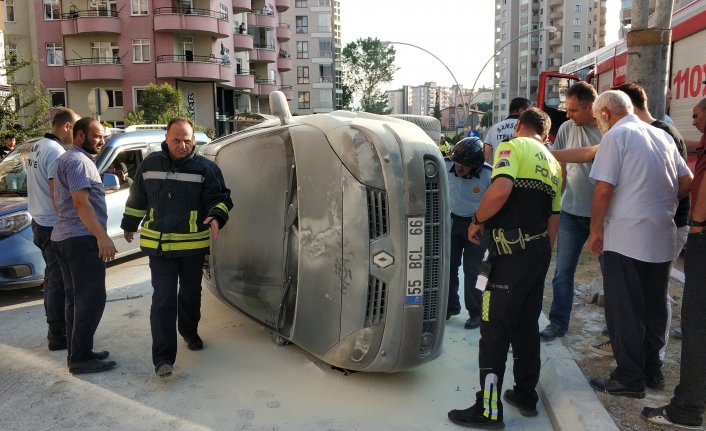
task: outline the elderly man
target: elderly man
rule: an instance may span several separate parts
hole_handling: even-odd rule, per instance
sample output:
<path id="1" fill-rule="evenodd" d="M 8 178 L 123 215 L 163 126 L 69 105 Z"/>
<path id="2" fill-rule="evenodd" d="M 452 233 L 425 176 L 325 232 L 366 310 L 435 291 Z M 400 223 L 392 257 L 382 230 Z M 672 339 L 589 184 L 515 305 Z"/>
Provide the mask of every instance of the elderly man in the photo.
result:
<path id="1" fill-rule="evenodd" d="M 688 193 L 692 176 L 672 139 L 667 133 L 640 120 L 635 114 L 631 99 L 621 91 L 612 90 L 603 93 L 594 101 L 593 112 L 604 135 L 590 174 L 595 183 L 592 206 L 589 248 L 592 254 L 604 256 L 605 313 L 617 367 L 607 378 L 595 378 L 590 381 L 591 386 L 605 393 L 643 399 L 646 385 L 651 388 L 663 380 L 659 352 L 664 344 L 667 315 L 667 283 L 677 232 L 673 219 L 678 199 Z"/>
<path id="2" fill-rule="evenodd" d="M 706 225 L 706 188 L 704 172 L 706 172 L 706 154 L 704 150 L 706 143 L 706 97 L 693 108 L 693 124 L 702 134 L 691 195 L 693 203 L 690 220 L 690 226 L 685 255 L 685 281 L 682 311 L 682 326 L 683 336 L 681 358 L 680 381 L 674 392 L 674 396 L 668 405 L 656 408 L 644 407 L 641 416 L 647 421 L 654 424 L 682 429 L 701 429 L 702 417 L 706 400 L 706 375 L 703 369 L 706 358 L 706 315 L 704 311 L 706 303 L 706 235 L 703 230 Z"/>

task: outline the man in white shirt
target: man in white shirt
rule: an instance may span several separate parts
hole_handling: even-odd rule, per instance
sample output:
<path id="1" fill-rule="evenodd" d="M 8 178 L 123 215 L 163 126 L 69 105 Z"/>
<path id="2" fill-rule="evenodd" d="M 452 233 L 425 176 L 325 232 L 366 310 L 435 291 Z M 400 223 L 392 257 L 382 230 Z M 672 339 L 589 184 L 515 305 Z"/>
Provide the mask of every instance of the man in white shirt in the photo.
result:
<path id="1" fill-rule="evenodd" d="M 517 120 L 521 114 L 531 106 L 529 99 L 518 97 L 511 100 L 509 108 L 509 114 L 507 118 L 494 125 L 487 131 L 484 142 L 485 144 L 484 149 L 486 162 L 493 165 L 495 151 L 499 143 L 513 137 Z"/>

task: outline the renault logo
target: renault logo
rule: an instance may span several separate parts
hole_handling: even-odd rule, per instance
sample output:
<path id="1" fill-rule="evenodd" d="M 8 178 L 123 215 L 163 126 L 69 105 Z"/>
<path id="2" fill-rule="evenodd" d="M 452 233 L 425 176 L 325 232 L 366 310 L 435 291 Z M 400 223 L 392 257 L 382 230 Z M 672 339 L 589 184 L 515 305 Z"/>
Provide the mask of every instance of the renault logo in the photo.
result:
<path id="1" fill-rule="evenodd" d="M 383 268 L 383 269 L 388 267 L 394 263 L 394 258 L 390 255 L 387 253 L 383 251 L 378 253 L 373 257 L 373 261 L 378 267 Z"/>

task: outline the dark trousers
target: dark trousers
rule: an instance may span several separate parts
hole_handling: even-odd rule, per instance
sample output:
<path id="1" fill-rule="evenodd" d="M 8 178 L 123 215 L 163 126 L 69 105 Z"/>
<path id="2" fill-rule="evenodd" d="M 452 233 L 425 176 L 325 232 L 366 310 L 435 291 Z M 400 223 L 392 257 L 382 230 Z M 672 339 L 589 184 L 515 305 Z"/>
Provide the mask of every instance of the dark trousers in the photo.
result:
<path id="1" fill-rule="evenodd" d="M 645 262 L 607 250 L 604 254 L 604 271 L 605 315 L 617 367 L 611 374 L 612 378 L 631 388 L 640 389 L 644 388 L 646 374 L 650 374 L 661 368 L 662 363 L 659 357 L 659 351 L 664 345 L 667 320 L 667 289 L 670 267 L 670 262 L 657 263 Z"/>
<path id="2" fill-rule="evenodd" d="M 686 246 L 685 259 L 685 282 L 681 313 L 681 324 L 683 336 L 681 351 L 681 358 L 680 381 L 674 392 L 674 396 L 667 408 L 667 413 L 672 420 L 681 424 L 692 425 L 701 425 L 706 399 L 706 232 L 689 234 Z"/>
<path id="3" fill-rule="evenodd" d="M 481 235 L 481 245 L 475 244 L 468 240 L 468 229 L 472 221 L 471 217 L 462 217 L 452 214 L 452 225 L 451 234 L 449 294 L 448 299 L 447 311 L 461 312 L 460 301 L 458 293 L 459 285 L 458 269 L 463 262 L 464 282 L 464 299 L 465 307 L 471 317 L 479 316 L 481 311 L 482 292 L 476 288 L 477 279 L 480 272 L 480 268 L 487 246 L 487 235 Z"/>
<path id="4" fill-rule="evenodd" d="M 66 296 L 66 306 L 65 310 L 66 322 L 68 357 L 69 362 L 81 362 L 89 359 L 92 351 L 95 332 L 102 317 L 106 302 L 105 276 L 106 272 L 104 261 L 99 257 L 96 238 L 92 236 L 80 236 L 53 243 L 57 247 Z"/>
<path id="5" fill-rule="evenodd" d="M 196 334 L 200 318 L 202 270 L 204 261 L 204 254 L 194 256 L 168 258 L 161 256 L 150 256 L 149 261 L 152 279 L 153 292 L 150 319 L 153 343 L 152 348 L 152 355 L 155 366 L 165 362 L 174 364 L 177 352 L 176 322 L 178 321 L 178 333 L 187 338 Z"/>
<path id="6" fill-rule="evenodd" d="M 542 305 L 544 283 L 551 257 L 551 249 L 549 241 L 547 237 L 529 243 L 527 249 L 510 255 L 492 257 L 488 284 L 483 294 L 483 308 L 481 316 L 479 356 L 480 382 L 485 398 L 489 399 L 489 404 L 497 403 L 502 414 L 500 399 L 507 355 L 511 343 L 513 347 L 515 390 L 523 404 L 536 404 L 538 397 L 536 390 L 540 372 L 540 346 L 538 320 Z"/>
<path id="7" fill-rule="evenodd" d="M 47 323 L 64 323 L 65 319 L 65 294 L 58 254 L 55 244 L 50 239 L 53 227 L 41 226 L 32 219 L 33 242 L 41 251 L 46 266 L 45 271 L 45 279 L 43 288 L 44 298 L 44 304 Z"/>

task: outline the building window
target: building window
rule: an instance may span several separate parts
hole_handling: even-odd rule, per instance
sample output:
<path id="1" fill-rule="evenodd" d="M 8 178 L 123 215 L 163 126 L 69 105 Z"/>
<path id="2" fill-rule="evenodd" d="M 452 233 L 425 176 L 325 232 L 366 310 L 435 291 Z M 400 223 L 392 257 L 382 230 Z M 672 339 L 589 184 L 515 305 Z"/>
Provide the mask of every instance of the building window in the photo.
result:
<path id="1" fill-rule="evenodd" d="M 57 20 L 61 19 L 61 12 L 60 14 L 61 9 L 60 0 L 43 0 L 44 10 L 44 20 Z"/>
<path id="2" fill-rule="evenodd" d="M 331 5 L 331 0 L 318 0 L 318 6 L 322 7 L 330 7 Z"/>
<path id="3" fill-rule="evenodd" d="M 308 6 L 308 1 L 306 0 L 295 0 L 295 7 L 298 8 L 307 8 Z"/>
<path id="4" fill-rule="evenodd" d="M 296 16 L 296 33 L 308 33 L 308 16 Z"/>
<path id="5" fill-rule="evenodd" d="M 110 89 L 106 89 L 108 96 L 109 101 L 108 106 L 110 108 L 123 108 L 123 94 L 122 90 Z"/>
<path id="6" fill-rule="evenodd" d="M 323 13 L 318 15 L 318 31 L 321 32 L 331 32 L 331 18 L 330 14 L 326 13 Z"/>
<path id="7" fill-rule="evenodd" d="M 112 16 L 117 17 L 117 5 L 116 0 L 95 0 L 90 2 L 89 3 L 89 10 L 94 11 L 97 16 Z"/>
<path id="8" fill-rule="evenodd" d="M 297 69 L 297 84 L 308 84 L 310 83 L 309 74 L 309 67 L 307 66 L 298 66 Z"/>
<path id="9" fill-rule="evenodd" d="M 51 108 L 62 107 L 66 107 L 66 98 L 64 89 L 49 89 Z"/>
<path id="10" fill-rule="evenodd" d="M 63 66 L 63 52 L 62 45 L 55 43 L 46 43 L 46 62 L 47 66 Z"/>
<path id="11" fill-rule="evenodd" d="M 573 38 L 576 39 L 580 39 L 581 37 L 581 32 L 573 32 Z"/>
<path id="12" fill-rule="evenodd" d="M 325 90 L 321 89 L 323 90 L 319 90 L 319 106 L 322 108 L 333 108 L 333 104 L 332 91 L 330 90 Z"/>
<path id="13" fill-rule="evenodd" d="M 332 41 L 328 39 L 319 39 L 319 57 L 326 57 L 331 58 L 333 57 L 332 46 Z"/>
<path id="14" fill-rule="evenodd" d="M 323 64 L 319 66 L 319 71 L 320 81 L 318 82 L 325 83 L 333 83 L 333 67 L 334 66 L 330 65 Z"/>
<path id="15" fill-rule="evenodd" d="M 5 21 L 8 22 L 14 22 L 15 20 L 15 10 L 14 8 L 15 0 L 5 0 Z"/>
<path id="16" fill-rule="evenodd" d="M 131 0 L 131 15 L 147 15 L 148 13 L 148 0 Z"/>
<path id="17" fill-rule="evenodd" d="M 301 109 L 310 109 L 310 92 L 306 91 L 308 92 L 298 92 L 298 108 Z"/>
<path id="18" fill-rule="evenodd" d="M 150 43 L 149 39 L 133 39 L 132 43 L 133 47 L 133 63 L 145 63 L 151 61 L 150 50 Z"/>
<path id="19" fill-rule="evenodd" d="M 91 55 L 93 63 L 98 64 L 119 63 L 119 50 L 117 42 L 91 42 Z"/>
<path id="20" fill-rule="evenodd" d="M 582 5 L 580 4 L 575 4 L 574 7 L 574 12 L 576 13 L 580 13 L 582 10 Z"/>
<path id="21" fill-rule="evenodd" d="M 309 58 L 309 52 L 308 41 L 298 41 L 296 42 L 297 52 L 297 58 L 300 59 L 305 59 Z"/>
<path id="22" fill-rule="evenodd" d="M 581 19 L 579 18 L 574 18 L 573 21 L 573 26 L 577 27 L 581 25 Z"/>
<path id="23" fill-rule="evenodd" d="M 575 53 L 581 52 L 581 46 L 579 45 L 573 45 L 572 47 L 573 49 L 571 50 Z"/>
<path id="24" fill-rule="evenodd" d="M 11 66 L 12 65 L 16 64 L 17 60 L 17 45 L 13 43 L 7 43 L 5 46 L 5 59 L 10 62 Z"/>
<path id="25" fill-rule="evenodd" d="M 136 111 L 141 107 L 143 95 L 144 95 L 145 88 L 143 87 L 133 87 L 133 107 L 134 111 Z"/>

